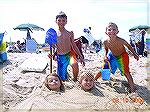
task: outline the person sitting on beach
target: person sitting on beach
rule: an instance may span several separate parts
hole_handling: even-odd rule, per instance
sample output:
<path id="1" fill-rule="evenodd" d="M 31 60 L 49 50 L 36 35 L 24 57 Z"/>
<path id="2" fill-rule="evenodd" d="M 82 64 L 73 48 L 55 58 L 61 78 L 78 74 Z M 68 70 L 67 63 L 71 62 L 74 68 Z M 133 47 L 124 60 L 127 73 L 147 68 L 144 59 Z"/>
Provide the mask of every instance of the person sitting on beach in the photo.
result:
<path id="1" fill-rule="evenodd" d="M 117 36 L 118 32 L 119 34 L 118 26 L 114 23 L 110 22 L 106 28 L 106 34 L 107 34 L 109 38 L 108 39 L 104 41 L 104 46 L 105 52 L 104 61 L 108 61 L 108 56 L 107 58 L 108 51 L 109 49 L 116 58 L 117 66 L 119 69 L 122 75 L 126 75 L 125 76 L 127 79 L 130 87 L 131 93 L 134 93 L 135 91 L 135 87 L 132 76 L 131 75 L 129 69 L 129 58 L 128 54 L 125 49 L 125 45 L 133 54 L 135 59 L 139 60 L 139 57 L 138 56 L 134 51 L 130 44 L 129 44 L 123 39 Z"/>
<path id="2" fill-rule="evenodd" d="M 93 76 L 92 72 L 86 71 L 88 72 L 84 72 L 80 75 L 79 80 L 79 84 L 84 91 L 89 91 L 95 86 L 94 79 L 94 74 Z"/>
<path id="3" fill-rule="evenodd" d="M 21 49 L 21 45 L 19 39 L 16 43 L 16 44 L 13 45 L 13 50 L 16 52 L 20 52 L 18 53 L 22 52 Z"/>
<path id="4" fill-rule="evenodd" d="M 50 73 L 46 78 L 44 82 L 44 86 L 48 89 L 54 91 L 60 91 L 60 92 L 64 91 L 64 86 L 59 76 L 55 73 Z"/>
<path id="5" fill-rule="evenodd" d="M 57 47 L 56 53 L 57 51 L 57 73 L 60 77 L 62 81 L 66 81 L 68 79 L 67 72 L 67 68 L 70 63 L 71 59 L 71 57 L 74 58 L 71 55 L 71 48 L 73 49 L 80 58 L 81 63 L 84 65 L 85 65 L 83 58 L 83 56 L 81 54 L 74 41 L 74 33 L 71 31 L 69 31 L 65 29 L 65 25 L 67 24 L 67 17 L 65 13 L 64 12 L 60 12 L 56 17 L 56 25 L 57 23 L 59 30 L 58 28 L 57 35 L 58 35 L 57 40 L 56 49 Z M 79 74 L 73 74 L 74 76 L 73 80 L 76 81 L 77 81 L 77 75 Z M 49 54 L 49 58 L 51 58 L 54 56 Z M 77 61 L 78 60 L 74 59 L 74 63 L 77 63 Z"/>

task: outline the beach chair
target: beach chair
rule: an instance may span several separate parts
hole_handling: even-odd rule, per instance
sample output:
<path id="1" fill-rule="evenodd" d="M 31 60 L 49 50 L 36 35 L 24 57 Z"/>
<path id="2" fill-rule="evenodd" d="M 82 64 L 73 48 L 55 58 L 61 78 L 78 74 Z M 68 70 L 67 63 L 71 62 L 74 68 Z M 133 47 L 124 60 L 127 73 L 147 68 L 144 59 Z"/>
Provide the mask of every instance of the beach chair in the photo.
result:
<path id="1" fill-rule="evenodd" d="M 28 39 L 27 41 L 26 39 L 26 52 L 31 53 L 36 53 L 37 49 L 37 42 L 36 41 L 32 39 Z"/>

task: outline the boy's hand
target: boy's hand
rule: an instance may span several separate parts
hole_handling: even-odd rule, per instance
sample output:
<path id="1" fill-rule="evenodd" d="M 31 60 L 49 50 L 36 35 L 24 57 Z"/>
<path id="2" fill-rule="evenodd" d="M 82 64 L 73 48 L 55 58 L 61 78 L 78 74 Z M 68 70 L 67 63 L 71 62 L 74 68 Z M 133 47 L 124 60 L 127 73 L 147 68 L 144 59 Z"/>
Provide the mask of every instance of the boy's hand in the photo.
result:
<path id="1" fill-rule="evenodd" d="M 107 62 L 108 61 L 108 57 L 106 56 L 104 56 L 104 62 Z"/>
<path id="2" fill-rule="evenodd" d="M 49 54 L 48 55 L 49 58 L 54 60 L 57 61 L 56 53 L 57 55 L 56 51 L 53 55 Z"/>
<path id="3" fill-rule="evenodd" d="M 139 56 L 138 55 L 134 55 L 134 58 L 138 61 L 139 60 Z"/>
<path id="4" fill-rule="evenodd" d="M 83 58 L 81 57 L 80 56 L 80 61 L 83 66 L 85 66 L 85 63 Z"/>
<path id="5" fill-rule="evenodd" d="M 48 55 L 49 58 L 54 60 L 57 61 L 56 55 L 54 53 L 53 55 L 49 54 Z"/>
<path id="6" fill-rule="evenodd" d="M 53 57 L 53 55 L 49 54 L 48 55 L 48 56 L 51 60 Z"/>

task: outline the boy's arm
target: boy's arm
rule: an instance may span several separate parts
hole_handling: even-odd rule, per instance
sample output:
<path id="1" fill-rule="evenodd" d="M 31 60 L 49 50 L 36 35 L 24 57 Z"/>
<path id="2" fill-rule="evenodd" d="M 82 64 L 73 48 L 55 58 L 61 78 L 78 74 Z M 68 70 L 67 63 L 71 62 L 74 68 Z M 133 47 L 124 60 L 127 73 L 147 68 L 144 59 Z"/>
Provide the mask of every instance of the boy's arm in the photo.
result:
<path id="1" fill-rule="evenodd" d="M 132 47 L 128 42 L 124 40 L 124 44 L 133 54 L 135 59 L 139 60 L 139 57 L 136 53 Z"/>
<path id="2" fill-rule="evenodd" d="M 103 44 L 104 46 L 104 61 L 108 61 L 108 56 L 107 58 L 108 51 L 107 42 L 105 40 Z"/>

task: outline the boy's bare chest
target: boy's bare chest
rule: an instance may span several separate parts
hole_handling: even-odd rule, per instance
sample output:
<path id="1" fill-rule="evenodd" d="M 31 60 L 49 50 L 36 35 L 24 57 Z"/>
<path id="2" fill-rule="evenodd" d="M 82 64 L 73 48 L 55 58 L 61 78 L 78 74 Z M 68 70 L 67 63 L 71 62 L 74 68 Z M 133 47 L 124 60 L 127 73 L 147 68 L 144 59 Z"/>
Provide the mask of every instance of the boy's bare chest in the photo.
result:
<path id="1" fill-rule="evenodd" d="M 117 48 L 122 47 L 122 43 L 117 41 L 111 41 L 107 43 L 107 46 L 110 48 Z"/>
<path id="2" fill-rule="evenodd" d="M 70 42 L 70 37 L 69 37 L 66 35 L 67 36 L 63 35 L 65 36 L 61 36 L 57 38 L 57 43 L 60 44 L 58 43 L 65 44 L 69 44 Z"/>

